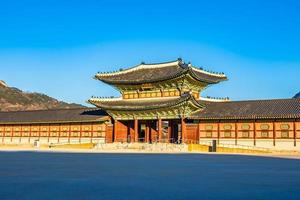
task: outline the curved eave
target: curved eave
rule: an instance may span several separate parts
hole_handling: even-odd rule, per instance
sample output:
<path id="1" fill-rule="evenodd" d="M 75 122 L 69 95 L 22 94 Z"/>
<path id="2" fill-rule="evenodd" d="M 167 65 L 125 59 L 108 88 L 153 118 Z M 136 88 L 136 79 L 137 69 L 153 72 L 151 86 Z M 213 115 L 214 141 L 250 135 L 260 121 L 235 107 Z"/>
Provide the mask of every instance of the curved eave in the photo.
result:
<path id="1" fill-rule="evenodd" d="M 181 96 L 180 98 L 164 102 L 163 103 L 157 102 L 157 104 L 151 105 L 147 105 L 147 104 L 139 106 L 113 105 L 108 105 L 105 100 L 91 100 L 91 98 L 88 102 L 104 110 L 111 111 L 145 111 L 150 110 L 161 109 L 181 105 L 186 102 L 191 101 L 194 106 L 195 104 L 195 107 L 203 108 L 205 106 L 201 104 L 190 94 L 185 94 L 185 96 Z M 125 101 L 129 101 L 127 100 L 122 100 Z"/>
<path id="2" fill-rule="evenodd" d="M 168 62 L 164 63 L 150 64 L 141 64 L 137 66 L 124 70 L 115 72 L 107 73 L 99 73 L 94 76 L 94 78 L 108 84 L 115 85 L 137 85 L 141 84 L 158 82 L 171 80 L 172 79 L 177 78 L 189 72 L 193 78 L 201 82 L 209 84 L 214 84 L 223 81 L 227 80 L 227 77 L 223 74 L 214 73 L 210 72 L 194 67 L 190 64 L 185 64 L 181 59 L 176 61 Z M 161 77 L 154 77 L 150 79 L 137 80 L 132 78 L 128 80 L 119 77 L 119 79 L 113 78 L 119 76 L 126 76 L 126 74 L 135 73 L 135 71 L 146 70 L 154 70 L 150 73 L 152 73 L 156 70 L 171 67 L 175 67 L 173 66 L 177 66 L 178 72 L 171 75 L 167 74 Z"/>
<path id="3" fill-rule="evenodd" d="M 215 84 L 223 81 L 227 81 L 228 79 L 225 75 L 221 76 L 215 75 L 216 76 L 212 75 L 204 74 L 211 77 L 212 77 L 217 80 L 209 80 L 202 77 L 201 77 L 195 73 L 195 69 L 191 67 L 189 67 L 189 73 L 192 77 L 198 81 L 203 82 L 209 84 Z"/>

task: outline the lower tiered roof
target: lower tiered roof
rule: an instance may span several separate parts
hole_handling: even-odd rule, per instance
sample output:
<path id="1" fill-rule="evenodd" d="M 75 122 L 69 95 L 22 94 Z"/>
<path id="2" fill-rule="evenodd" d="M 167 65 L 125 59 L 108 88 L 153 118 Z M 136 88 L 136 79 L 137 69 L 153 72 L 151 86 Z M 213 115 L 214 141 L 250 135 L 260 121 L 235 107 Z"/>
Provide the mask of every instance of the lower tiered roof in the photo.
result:
<path id="1" fill-rule="evenodd" d="M 97 98 L 93 98 L 89 100 L 90 103 L 104 110 L 113 110 L 128 111 L 132 111 L 149 110 L 170 107 L 184 103 L 187 101 L 191 100 L 192 102 L 200 107 L 203 107 L 200 102 L 197 101 L 191 94 L 187 93 L 186 93 L 181 96 L 170 97 L 156 98 L 131 99 L 111 98 L 113 99 Z"/>
<path id="2" fill-rule="evenodd" d="M 68 109 L 46 110 L 26 111 L 0 112 L 0 124 L 15 124 L 48 123 L 82 122 L 90 122 L 105 121 L 109 120 L 109 113 L 104 110 L 109 109 L 114 113 L 114 111 L 121 111 L 121 113 L 130 114 L 139 112 L 145 115 L 153 116 L 157 117 L 157 114 L 160 110 L 161 114 L 170 115 L 170 119 L 175 116 L 176 112 L 182 111 L 186 108 L 191 109 L 186 117 L 190 119 L 209 120 L 234 120 L 277 119 L 282 120 L 295 119 L 300 120 L 300 99 L 286 99 L 264 100 L 214 102 L 201 100 L 196 100 L 190 95 L 186 94 L 180 97 L 161 98 L 141 100 L 136 101 L 130 100 L 124 100 L 108 101 L 95 104 L 101 107 L 103 109 L 95 108 L 84 108 Z"/>
<path id="3" fill-rule="evenodd" d="M 129 120 L 134 118 L 145 119 L 157 119 L 158 117 L 166 119 L 179 118 L 189 115 L 203 108 L 203 105 L 194 98 L 194 96 L 189 93 L 185 93 L 180 96 L 174 97 L 153 98 L 135 99 L 111 99 L 93 98 L 89 100 L 90 103 L 104 110 L 109 114 L 115 119 L 124 120 Z"/>
<path id="4" fill-rule="evenodd" d="M 202 110 L 193 114 L 190 118 L 197 119 L 207 120 L 208 119 L 214 119 L 218 120 L 225 119 L 236 119 L 234 120 L 243 119 L 295 119 L 300 118 L 300 99 L 276 99 L 272 100 L 259 100 L 237 101 L 215 102 L 203 101 L 199 101 L 199 103 L 203 104 L 205 108 Z"/>
<path id="5" fill-rule="evenodd" d="M 79 122 L 104 121 L 108 120 L 108 116 L 106 112 L 102 110 L 95 108 L 76 108 L 72 109 L 64 109 L 42 110 L 21 111 L 5 112 L 0 112 L 0 124 L 5 124 L 26 123 L 56 123 L 75 122 Z"/>

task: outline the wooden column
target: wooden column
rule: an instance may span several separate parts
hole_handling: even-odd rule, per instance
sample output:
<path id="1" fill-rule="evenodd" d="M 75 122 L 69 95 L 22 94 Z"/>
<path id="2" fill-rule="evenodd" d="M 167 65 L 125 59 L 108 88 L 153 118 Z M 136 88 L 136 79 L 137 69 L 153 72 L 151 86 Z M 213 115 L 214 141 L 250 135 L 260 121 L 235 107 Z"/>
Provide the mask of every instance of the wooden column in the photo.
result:
<path id="1" fill-rule="evenodd" d="M 296 148 L 296 119 L 293 123 L 293 132 L 294 134 L 293 133 L 294 137 L 294 145 Z"/>
<path id="2" fill-rule="evenodd" d="M 161 142 L 162 130 L 162 119 L 160 118 L 158 118 L 158 142 Z"/>
<path id="3" fill-rule="evenodd" d="M 256 146 L 256 120 L 254 120 L 253 126 L 254 134 L 253 139 L 254 137 L 254 146 Z"/>
<path id="4" fill-rule="evenodd" d="M 50 128 L 50 124 L 48 124 L 48 134 L 47 132 L 48 140 L 48 144 L 50 141 L 50 131 L 51 133 Z"/>
<path id="5" fill-rule="evenodd" d="M 200 120 L 198 123 L 198 143 L 200 143 L 200 140 L 201 136 L 200 133 L 201 135 L 200 131 L 201 133 L 200 128 Z"/>
<path id="6" fill-rule="evenodd" d="M 80 123 L 80 128 L 79 139 L 79 143 L 81 143 L 82 133 L 82 123 Z"/>
<path id="7" fill-rule="evenodd" d="M 61 130 L 61 124 L 60 122 L 59 127 L 58 140 L 58 144 L 60 142 Z"/>
<path id="8" fill-rule="evenodd" d="M 273 146 L 277 145 L 276 144 L 276 133 L 275 122 L 273 122 Z"/>
<path id="9" fill-rule="evenodd" d="M 94 132 L 93 127 L 94 123 L 92 123 L 90 128 L 91 132 L 91 140 L 90 140 L 92 144 L 93 140 Z M 105 130 L 106 130 L 106 129 L 105 128 Z M 101 134 L 102 136 L 102 133 Z"/>
<path id="10" fill-rule="evenodd" d="M 182 128 L 181 132 L 182 138 L 182 143 L 184 143 L 186 139 L 186 124 L 183 117 L 182 119 L 181 117 L 181 130 Z"/>
<path id="11" fill-rule="evenodd" d="M 20 136 L 19 143 L 23 142 L 22 141 L 22 131 L 23 133 L 22 129 L 22 125 L 21 123 Z"/>
<path id="12" fill-rule="evenodd" d="M 238 135 L 238 131 L 237 120 L 235 123 L 235 145 L 237 145 Z"/>
<path id="13" fill-rule="evenodd" d="M 41 134 L 41 124 L 39 124 L 38 128 L 39 126 L 38 131 L 38 140 L 40 140 Z"/>
<path id="14" fill-rule="evenodd" d="M 147 143 L 148 143 L 149 139 L 149 121 L 146 121 L 146 125 L 145 136 L 144 142 Z"/>
<path id="15" fill-rule="evenodd" d="M 118 125 L 117 127 L 118 123 L 118 120 L 114 120 L 114 127 L 113 128 L 114 138 L 113 142 L 117 142 L 117 133 Z"/>
<path id="16" fill-rule="evenodd" d="M 11 128 L 12 128 L 11 133 L 11 143 L 13 141 L 14 133 L 14 126 L 16 125 L 12 125 Z"/>
<path id="17" fill-rule="evenodd" d="M 138 130 L 138 119 L 135 118 L 134 121 L 134 142 L 138 142 L 138 135 L 139 137 Z"/>
<path id="18" fill-rule="evenodd" d="M 6 125 L 3 125 L 3 131 L 2 135 L 3 133 L 2 138 L 2 145 L 4 143 L 4 139 L 6 132 Z M 21 137 L 20 136 L 20 138 L 21 138 Z"/>
<path id="19" fill-rule="evenodd" d="M 71 122 L 69 125 L 69 129 L 68 134 L 69 132 L 68 137 L 68 143 L 70 143 L 71 131 Z"/>
<path id="20" fill-rule="evenodd" d="M 171 120 L 169 120 L 168 136 L 167 143 L 168 143 L 172 142 L 171 141 L 173 130 L 173 121 Z"/>
<path id="21" fill-rule="evenodd" d="M 31 136 L 32 128 L 30 127 L 32 127 L 30 123 L 29 128 L 29 136 L 28 143 L 30 143 Z"/>
<path id="22" fill-rule="evenodd" d="M 219 145 L 220 133 L 220 121 L 218 121 L 217 132 L 217 142 Z"/>

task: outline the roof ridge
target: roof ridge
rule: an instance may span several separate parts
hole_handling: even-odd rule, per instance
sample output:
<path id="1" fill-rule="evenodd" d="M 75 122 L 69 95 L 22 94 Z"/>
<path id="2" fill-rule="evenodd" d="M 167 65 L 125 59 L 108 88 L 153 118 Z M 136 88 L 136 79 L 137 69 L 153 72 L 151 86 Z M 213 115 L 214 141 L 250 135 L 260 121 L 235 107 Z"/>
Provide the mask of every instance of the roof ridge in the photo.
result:
<path id="1" fill-rule="evenodd" d="M 117 75 L 127 73 L 141 69 L 156 68 L 158 68 L 170 66 L 170 64 L 175 64 L 179 65 L 179 63 L 184 62 L 180 59 L 176 59 L 178 60 L 166 62 L 160 63 L 151 63 L 147 64 L 143 62 L 135 66 L 122 70 L 111 72 L 98 72 L 95 76 L 95 78 L 102 76 L 103 77 Z"/>

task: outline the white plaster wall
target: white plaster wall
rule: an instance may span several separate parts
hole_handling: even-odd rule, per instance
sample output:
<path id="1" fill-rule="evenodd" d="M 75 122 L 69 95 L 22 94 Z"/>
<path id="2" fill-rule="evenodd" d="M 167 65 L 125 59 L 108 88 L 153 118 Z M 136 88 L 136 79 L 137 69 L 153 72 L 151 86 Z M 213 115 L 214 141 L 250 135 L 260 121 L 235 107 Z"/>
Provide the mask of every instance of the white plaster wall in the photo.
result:
<path id="1" fill-rule="evenodd" d="M 48 142 L 48 138 L 46 137 L 40 137 L 39 140 L 40 144 L 50 144 Z"/>
<path id="2" fill-rule="evenodd" d="M 49 140 L 50 145 L 51 143 L 55 144 L 58 143 L 58 137 L 50 137 Z"/>
<path id="3" fill-rule="evenodd" d="M 94 143 L 104 144 L 105 142 L 105 138 L 93 138 L 92 141 Z"/>
<path id="4" fill-rule="evenodd" d="M 273 139 L 256 139 L 256 145 L 255 145 L 256 147 L 267 148 L 273 148 Z"/>
<path id="5" fill-rule="evenodd" d="M 68 143 L 69 139 L 67 138 L 59 138 L 59 143 Z"/>
<path id="6" fill-rule="evenodd" d="M 231 145 L 235 145 L 235 139 L 228 139 L 222 138 L 219 140 L 219 144 Z"/>
<path id="7" fill-rule="evenodd" d="M 299 146 L 298 144 L 295 148 L 294 144 L 294 140 L 292 139 L 276 139 L 275 144 L 275 145 L 274 149 L 279 150 L 296 150 L 298 148 L 299 150 Z"/>
<path id="8" fill-rule="evenodd" d="M 70 138 L 70 143 L 79 143 L 79 141 L 80 143 L 79 138 Z"/>
<path id="9" fill-rule="evenodd" d="M 254 146 L 254 139 L 238 139 L 237 141 L 237 145 L 248 146 Z"/>

